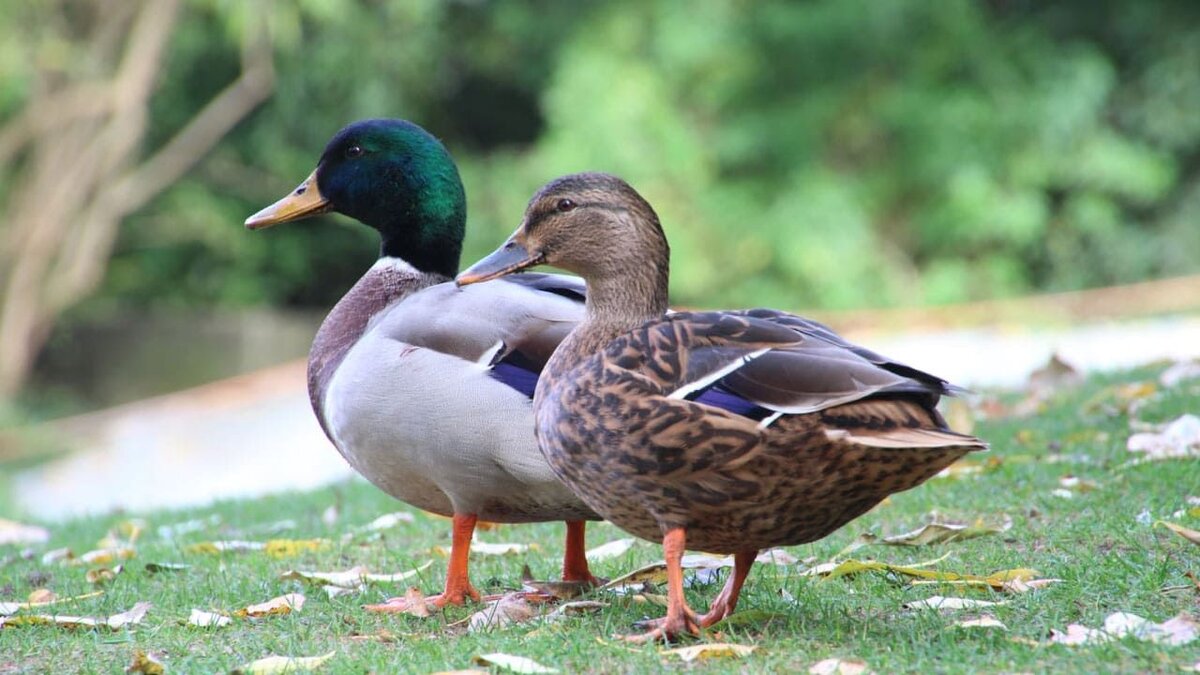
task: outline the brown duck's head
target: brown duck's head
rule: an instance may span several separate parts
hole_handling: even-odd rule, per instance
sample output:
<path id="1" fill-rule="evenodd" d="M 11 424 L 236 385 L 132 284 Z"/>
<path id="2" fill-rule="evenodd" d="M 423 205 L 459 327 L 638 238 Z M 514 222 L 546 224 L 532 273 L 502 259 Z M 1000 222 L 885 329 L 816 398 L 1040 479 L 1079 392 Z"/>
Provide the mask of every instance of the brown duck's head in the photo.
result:
<path id="1" fill-rule="evenodd" d="M 518 230 L 496 251 L 457 276 L 459 286 L 486 281 L 542 264 L 551 265 L 580 275 L 590 282 L 630 274 L 641 277 L 648 270 L 664 277 L 669 263 L 669 248 L 657 216 L 645 199 L 619 177 L 601 173 L 578 173 L 558 178 L 541 188 L 530 201 Z"/>

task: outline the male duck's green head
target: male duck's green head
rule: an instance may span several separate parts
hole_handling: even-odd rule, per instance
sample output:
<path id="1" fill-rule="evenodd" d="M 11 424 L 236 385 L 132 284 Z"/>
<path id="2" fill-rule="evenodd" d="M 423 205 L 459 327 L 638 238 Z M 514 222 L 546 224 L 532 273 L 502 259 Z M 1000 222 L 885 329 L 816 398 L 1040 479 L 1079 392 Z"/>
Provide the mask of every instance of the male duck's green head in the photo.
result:
<path id="1" fill-rule="evenodd" d="M 245 220 L 245 226 L 253 230 L 330 211 L 345 214 L 379 231 L 382 239 L 381 254 L 404 259 L 419 270 L 455 276 L 459 264 L 466 217 L 465 193 L 456 166 L 443 145 L 421 127 L 403 120 L 380 119 L 356 122 L 339 131 L 327 145 L 314 172 L 289 195 Z"/>

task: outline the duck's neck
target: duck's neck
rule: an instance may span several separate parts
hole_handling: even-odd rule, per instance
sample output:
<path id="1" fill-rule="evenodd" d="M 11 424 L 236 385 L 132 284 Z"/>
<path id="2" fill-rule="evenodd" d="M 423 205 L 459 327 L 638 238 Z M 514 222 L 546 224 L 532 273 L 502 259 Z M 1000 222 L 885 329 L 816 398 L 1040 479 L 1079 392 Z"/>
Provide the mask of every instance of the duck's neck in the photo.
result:
<path id="1" fill-rule="evenodd" d="M 396 222 L 377 228 L 381 235 L 381 259 L 396 259 L 404 261 L 420 272 L 439 275 L 448 279 L 457 275 L 461 256 L 463 224 L 462 214 L 457 212 L 444 219 L 424 219 L 416 226 L 403 221 L 403 214 L 400 222 Z"/>
<path id="2" fill-rule="evenodd" d="M 660 265 L 626 266 L 619 270 L 588 276 L 587 283 L 586 316 L 571 336 L 581 352 L 588 353 L 597 351 L 618 335 L 633 329 L 648 321 L 663 316 L 668 309 L 668 267 L 665 260 Z"/>

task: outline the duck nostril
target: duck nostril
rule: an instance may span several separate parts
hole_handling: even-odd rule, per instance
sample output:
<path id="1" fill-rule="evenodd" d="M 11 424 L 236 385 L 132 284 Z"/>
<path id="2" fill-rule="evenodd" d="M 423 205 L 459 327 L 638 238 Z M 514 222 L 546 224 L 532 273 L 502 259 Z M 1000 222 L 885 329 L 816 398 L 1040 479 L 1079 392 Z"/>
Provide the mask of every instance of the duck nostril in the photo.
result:
<path id="1" fill-rule="evenodd" d="M 305 186 L 301 186 L 296 189 L 295 194 L 298 195 L 302 195 L 307 191 L 307 187 Z"/>

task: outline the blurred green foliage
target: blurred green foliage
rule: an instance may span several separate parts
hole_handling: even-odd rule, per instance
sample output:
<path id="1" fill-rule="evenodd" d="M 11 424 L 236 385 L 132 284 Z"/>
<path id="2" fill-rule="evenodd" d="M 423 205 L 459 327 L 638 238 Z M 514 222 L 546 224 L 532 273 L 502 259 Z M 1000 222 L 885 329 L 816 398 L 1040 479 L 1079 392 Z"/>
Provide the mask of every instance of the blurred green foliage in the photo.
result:
<path id="1" fill-rule="evenodd" d="M 328 138 L 344 124 L 363 117 L 406 117 L 441 135 L 460 163 L 471 203 L 465 264 L 488 251 L 514 228 L 532 190 L 558 174 L 599 169 L 623 175 L 657 207 L 673 245 L 673 302 L 693 306 L 851 307 L 939 303 L 1114 283 L 1200 271 L 1200 2 L 1177 1 L 897 0 L 747 0 L 558 2 L 296 0 L 271 4 L 192 0 L 177 31 L 153 109 L 149 146 L 162 141 L 237 73 L 237 38 L 249 12 L 268 9 L 277 52 L 275 94 L 194 171 L 125 224 L 105 285 L 92 306 L 329 306 L 367 268 L 376 253 L 374 233 L 363 228 L 308 221 L 253 235 L 240 228 L 243 217 L 281 196 L 309 173 Z M 21 22 L 36 2 L 0 0 L 0 108 L 5 117 L 22 102 L 29 58 L 78 58 L 50 27 Z"/>

